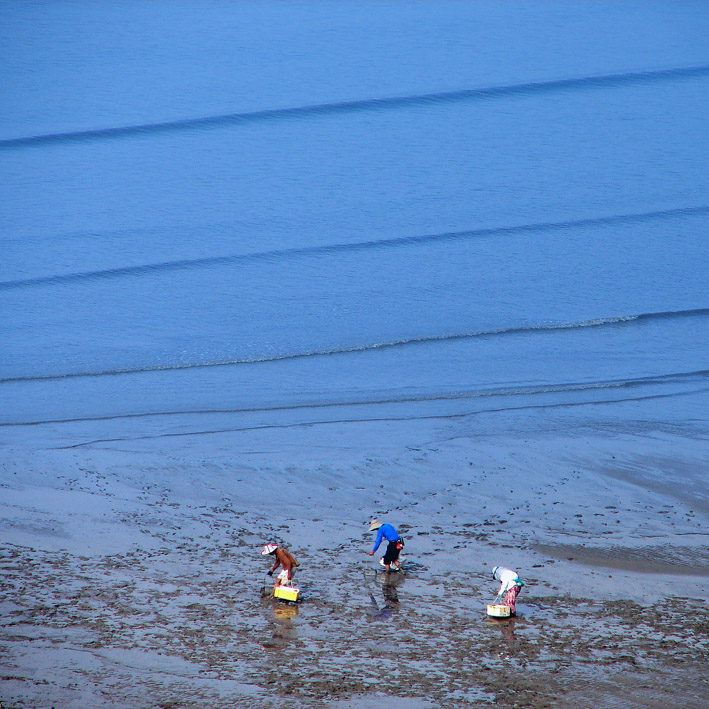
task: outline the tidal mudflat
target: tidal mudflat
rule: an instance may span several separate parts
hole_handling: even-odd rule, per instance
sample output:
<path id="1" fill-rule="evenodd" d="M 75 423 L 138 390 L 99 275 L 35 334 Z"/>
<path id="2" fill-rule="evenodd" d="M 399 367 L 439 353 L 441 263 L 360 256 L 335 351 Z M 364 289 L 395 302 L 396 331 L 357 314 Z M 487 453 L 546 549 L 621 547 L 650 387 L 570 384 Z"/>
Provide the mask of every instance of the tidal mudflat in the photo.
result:
<path id="1" fill-rule="evenodd" d="M 585 432 L 584 438 L 538 433 L 523 440 L 494 436 L 436 441 L 437 432 L 389 422 L 188 436 L 158 445 L 137 441 L 3 455 L 3 483 L 2 608 L 3 707 L 130 707 L 277 706 L 289 697 L 302 706 L 599 706 L 702 706 L 709 620 L 705 590 L 708 555 L 705 510 L 609 474 L 635 467 L 639 445 L 647 452 L 648 442 Z M 261 597 L 266 568 L 258 550 L 267 539 L 284 544 L 300 559 L 301 602 L 292 606 Z M 372 543 L 364 523 L 373 512 L 395 523 L 406 538 L 404 576 L 386 575 L 365 552 Z M 514 620 L 487 620 L 483 609 L 496 590 L 488 569 L 499 562 L 515 567 L 526 581 Z M 688 449 L 666 432 L 651 443 L 658 460 Z"/>

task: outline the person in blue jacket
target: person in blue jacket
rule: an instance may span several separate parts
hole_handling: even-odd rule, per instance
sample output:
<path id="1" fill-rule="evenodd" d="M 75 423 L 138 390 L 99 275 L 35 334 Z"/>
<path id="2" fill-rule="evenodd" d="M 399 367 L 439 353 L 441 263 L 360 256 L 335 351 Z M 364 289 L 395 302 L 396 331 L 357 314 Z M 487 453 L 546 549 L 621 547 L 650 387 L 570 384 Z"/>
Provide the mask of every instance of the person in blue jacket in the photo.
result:
<path id="1" fill-rule="evenodd" d="M 368 552 L 371 557 L 377 550 L 384 538 L 388 541 L 386 552 L 380 563 L 386 568 L 387 572 L 393 571 L 397 572 L 401 570 L 401 563 L 399 559 L 400 552 L 403 547 L 403 541 L 400 536 L 392 525 L 387 523 L 382 523 L 376 519 L 371 519 L 369 526 L 369 532 L 378 530 L 376 540 L 373 549 Z M 391 567 L 393 563 L 394 568 Z"/>

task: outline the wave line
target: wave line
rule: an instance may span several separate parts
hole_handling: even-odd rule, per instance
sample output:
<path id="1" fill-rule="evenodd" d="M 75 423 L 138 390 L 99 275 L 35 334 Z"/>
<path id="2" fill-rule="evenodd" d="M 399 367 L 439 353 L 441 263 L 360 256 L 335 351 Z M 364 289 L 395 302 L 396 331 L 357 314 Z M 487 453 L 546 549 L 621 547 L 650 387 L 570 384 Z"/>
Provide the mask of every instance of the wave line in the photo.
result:
<path id="1" fill-rule="evenodd" d="M 0 140 L 0 149 L 10 149 L 49 144 L 118 138 L 132 136 L 181 131 L 199 128 L 216 128 L 222 126 L 286 118 L 298 118 L 311 115 L 323 115 L 387 109 L 467 100 L 488 99 L 542 92 L 549 92 L 570 89 L 599 87 L 698 77 L 709 75 L 709 65 L 693 66 L 579 77 L 468 89 L 393 97 L 374 98 L 299 106 L 258 110 L 134 125 L 62 132 L 4 139 Z"/>
<path id="2" fill-rule="evenodd" d="M 184 269 L 282 259 L 313 255 L 405 246 L 465 239 L 559 230 L 588 226 L 639 222 L 678 216 L 688 216 L 709 212 L 709 205 L 699 205 L 641 212 L 550 222 L 542 222 L 527 224 L 402 237 L 349 243 L 335 244 L 198 258 L 137 265 L 0 282 L 0 290 L 7 290 L 39 286 L 65 284 L 85 280 L 107 279 L 153 273 L 162 273 Z"/>
<path id="3" fill-rule="evenodd" d="M 489 398 L 543 395 L 609 389 L 628 389 L 671 382 L 683 382 L 708 378 L 709 370 L 678 372 L 625 379 L 603 380 L 536 385 L 499 387 L 485 390 L 469 390 L 454 392 L 404 395 L 395 397 L 357 400 L 332 401 L 326 402 L 220 409 L 163 411 L 78 417 L 62 419 L 49 419 L 32 421 L 0 422 L 0 428 L 62 424 L 85 423 L 178 416 L 198 416 L 287 412 L 334 408 L 346 408 L 363 406 L 403 404 Z"/>
<path id="4" fill-rule="evenodd" d="M 210 430 L 177 432 L 94 440 L 53 448 L 57 450 L 67 450 L 99 444 L 129 442 L 143 440 L 236 433 L 260 430 L 311 427 L 319 425 L 329 425 L 367 423 L 378 423 L 404 421 L 445 420 L 464 419 L 484 414 L 505 413 L 529 410 L 547 410 L 561 408 L 573 408 L 591 406 L 598 406 L 681 397 L 707 392 L 709 388 L 704 387 L 692 391 L 645 395 L 606 400 L 607 399 L 577 402 L 562 402 L 546 404 L 534 404 L 495 408 L 471 412 L 401 416 L 372 417 L 345 419 L 312 420 L 299 422 L 279 424 L 267 424 Z"/>
<path id="5" fill-rule="evenodd" d="M 549 333 L 567 330 L 614 326 L 643 321 L 674 318 L 701 317 L 709 315 L 709 308 L 697 308 L 697 309 L 605 317 L 582 321 L 543 325 L 534 325 L 476 331 L 467 333 L 456 333 L 409 338 L 336 348 L 279 354 L 270 356 L 235 358 L 215 361 L 157 365 L 109 370 L 39 375 L 27 375 L 0 379 L 0 384 L 34 381 L 44 381 L 74 378 L 109 376 L 219 367 L 262 363 L 363 352 L 438 342 L 447 342 L 486 337 Z"/>

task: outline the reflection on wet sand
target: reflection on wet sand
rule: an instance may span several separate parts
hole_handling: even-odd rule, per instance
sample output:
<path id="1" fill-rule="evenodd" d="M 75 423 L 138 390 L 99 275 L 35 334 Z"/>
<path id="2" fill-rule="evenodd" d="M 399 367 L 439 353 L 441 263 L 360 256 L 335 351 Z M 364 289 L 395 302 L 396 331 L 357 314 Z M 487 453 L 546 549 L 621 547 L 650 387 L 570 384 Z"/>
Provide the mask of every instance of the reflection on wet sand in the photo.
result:
<path id="1" fill-rule="evenodd" d="M 504 641 L 508 647 L 513 648 L 518 644 L 515 636 L 515 630 L 516 618 L 510 618 L 500 623 L 502 635 Z"/>
<path id="2" fill-rule="evenodd" d="M 399 607 L 399 595 L 398 590 L 404 583 L 405 577 L 403 572 L 395 573 L 383 572 L 371 574 L 364 573 L 366 583 L 373 574 L 375 584 L 380 586 L 383 599 L 383 604 L 381 607 L 375 596 L 374 592 L 370 591 L 370 600 L 373 607 L 372 620 L 390 620 Z"/>
<path id="3" fill-rule="evenodd" d="M 504 643 L 510 647 L 516 646 L 517 642 L 515 631 L 515 626 L 518 621 L 518 617 L 496 618 L 487 617 L 484 622 L 488 626 L 493 630 L 499 630 Z"/>
<path id="4" fill-rule="evenodd" d="M 274 609 L 274 617 L 275 621 L 284 625 L 289 625 L 292 620 L 298 615 L 298 607 L 294 604 L 290 604 L 288 605 L 280 605 Z"/>
<path id="5" fill-rule="evenodd" d="M 261 643 L 262 647 L 269 650 L 284 650 L 291 646 L 297 642 L 297 630 L 295 621 L 298 615 L 298 606 L 294 604 L 287 604 L 273 601 L 272 614 L 269 619 L 268 627 L 271 637 Z"/>

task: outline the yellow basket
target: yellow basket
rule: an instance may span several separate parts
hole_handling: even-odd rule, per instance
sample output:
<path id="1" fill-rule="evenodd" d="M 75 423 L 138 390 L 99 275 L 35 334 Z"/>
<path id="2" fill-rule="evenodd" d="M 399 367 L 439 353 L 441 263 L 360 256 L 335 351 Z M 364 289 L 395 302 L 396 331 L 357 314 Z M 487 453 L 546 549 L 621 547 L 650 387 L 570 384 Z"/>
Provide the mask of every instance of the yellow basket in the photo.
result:
<path id="1" fill-rule="evenodd" d="M 504 604 L 487 604 L 487 615 L 492 617 L 503 618 L 510 617 L 511 610 L 509 606 Z"/>
<path id="2" fill-rule="evenodd" d="M 299 589 L 289 586 L 284 585 L 280 585 L 275 588 L 274 593 L 274 597 L 279 598 L 290 601 L 297 601 L 299 594 Z"/>

